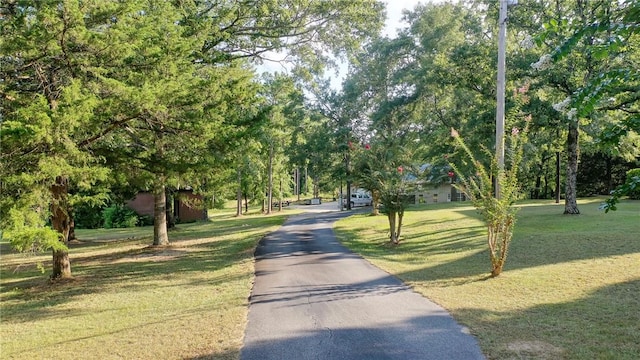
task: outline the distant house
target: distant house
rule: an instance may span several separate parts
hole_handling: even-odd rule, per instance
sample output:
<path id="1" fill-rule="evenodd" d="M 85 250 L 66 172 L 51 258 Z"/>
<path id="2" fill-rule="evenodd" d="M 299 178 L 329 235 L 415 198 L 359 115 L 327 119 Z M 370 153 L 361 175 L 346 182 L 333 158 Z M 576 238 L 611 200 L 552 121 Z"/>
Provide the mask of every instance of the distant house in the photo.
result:
<path id="1" fill-rule="evenodd" d="M 207 219 L 207 211 L 202 196 L 198 194 L 194 194 L 192 190 L 183 189 L 174 191 L 173 214 L 177 222 L 189 222 Z M 127 205 L 134 210 L 140 215 L 154 216 L 154 198 L 152 193 L 144 191 L 138 193 L 133 199 L 128 201 Z"/>
<path id="2" fill-rule="evenodd" d="M 418 185 L 416 189 L 410 194 L 414 195 L 416 204 L 424 203 L 428 204 L 435 203 L 457 201 L 466 201 L 467 199 L 464 193 L 459 191 L 449 183 L 441 183 L 436 185 L 432 185 L 423 183 Z"/>
<path id="3" fill-rule="evenodd" d="M 414 197 L 414 204 L 429 204 L 456 201 L 464 201 L 468 200 L 465 194 L 456 189 L 453 185 L 455 178 L 455 174 L 447 172 L 442 173 L 442 169 L 433 169 L 430 164 L 425 164 L 420 167 L 421 179 L 411 175 L 407 176 L 406 180 L 414 183 L 413 190 L 408 194 Z"/>

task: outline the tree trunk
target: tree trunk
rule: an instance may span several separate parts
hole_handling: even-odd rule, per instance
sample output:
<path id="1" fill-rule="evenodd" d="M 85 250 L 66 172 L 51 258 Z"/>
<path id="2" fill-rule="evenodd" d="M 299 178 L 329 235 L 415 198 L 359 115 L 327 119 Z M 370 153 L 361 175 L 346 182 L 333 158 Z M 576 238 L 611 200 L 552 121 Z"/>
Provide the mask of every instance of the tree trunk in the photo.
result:
<path id="1" fill-rule="evenodd" d="M 558 204 L 560 203 L 560 187 L 561 183 L 560 179 L 561 173 L 561 159 L 560 152 L 556 152 L 556 169 L 555 190 L 555 203 Z"/>
<path id="2" fill-rule="evenodd" d="M 346 185 L 346 209 L 348 210 L 352 210 L 351 203 L 351 189 L 350 168 L 350 156 L 349 152 L 345 155 L 345 159 Z"/>
<path id="3" fill-rule="evenodd" d="M 271 215 L 272 210 L 273 188 L 273 167 L 274 147 L 271 143 L 269 151 L 268 174 L 268 178 L 267 201 L 267 209 L 266 213 Z"/>
<path id="4" fill-rule="evenodd" d="M 69 233 L 68 240 L 69 242 L 75 240 L 77 240 L 77 237 L 75 233 L 75 223 L 74 216 L 71 208 L 68 210 L 69 220 Z"/>
<path id="5" fill-rule="evenodd" d="M 549 173 L 548 168 L 545 169 L 544 180 L 544 190 L 542 196 L 543 199 L 548 199 L 549 189 Z"/>
<path id="6" fill-rule="evenodd" d="M 378 206 L 380 202 L 380 195 L 378 191 L 372 191 L 372 215 L 377 216 L 379 215 L 379 211 Z"/>
<path id="7" fill-rule="evenodd" d="M 352 210 L 351 203 L 351 183 L 352 182 L 348 181 L 346 183 L 346 205 L 345 205 L 347 210 Z"/>
<path id="8" fill-rule="evenodd" d="M 176 224 L 175 210 L 177 207 L 177 201 L 174 201 L 174 197 L 169 189 L 165 189 L 165 201 L 166 201 L 165 205 L 167 228 L 168 229 L 174 228 Z"/>
<path id="9" fill-rule="evenodd" d="M 315 177 L 313 180 L 313 186 L 314 198 L 318 198 L 320 197 L 319 190 L 319 182 L 318 177 Z"/>
<path id="10" fill-rule="evenodd" d="M 282 178 L 280 178 L 279 183 L 279 195 L 278 204 L 279 208 L 278 211 L 282 211 L 282 207 L 283 203 L 282 199 L 283 189 Z"/>
<path id="11" fill-rule="evenodd" d="M 398 244 L 398 240 L 396 234 L 396 214 L 395 212 L 390 210 L 388 213 L 388 217 L 390 233 L 390 242 L 394 244 Z"/>
<path id="12" fill-rule="evenodd" d="M 504 264 L 500 263 L 496 263 L 496 264 L 492 266 L 491 277 L 496 277 L 500 275 L 502 273 L 503 267 Z"/>
<path id="13" fill-rule="evenodd" d="M 238 217 L 242 216 L 242 173 L 240 167 L 238 167 L 237 172 L 237 178 L 238 184 L 237 182 L 236 203 L 236 215 L 234 216 Z"/>
<path id="14" fill-rule="evenodd" d="M 295 182 L 296 182 L 295 186 L 297 198 L 298 203 L 299 202 L 301 198 L 300 193 L 300 172 L 298 167 L 296 167 L 295 172 Z"/>
<path id="15" fill-rule="evenodd" d="M 536 183 L 534 193 L 534 198 L 536 199 L 540 199 L 543 197 L 543 193 L 546 193 L 546 190 L 542 192 L 542 181 L 544 177 L 545 185 L 546 188 L 546 177 L 547 173 L 545 170 L 547 161 L 550 157 L 551 156 L 544 155 L 539 165 L 539 170 L 536 176 Z"/>
<path id="16" fill-rule="evenodd" d="M 55 182 L 50 189 L 52 197 L 51 212 L 51 222 L 52 228 L 60 234 L 60 240 L 65 246 L 68 245 L 70 229 L 70 222 L 68 200 L 68 178 L 61 176 L 57 176 Z M 72 277 L 68 250 L 53 250 L 53 256 L 52 273 L 51 278 L 55 279 Z"/>
<path id="17" fill-rule="evenodd" d="M 400 210 L 398 213 L 397 228 L 397 236 L 398 240 L 400 239 L 402 226 L 403 222 L 404 210 Z"/>
<path id="18" fill-rule="evenodd" d="M 308 168 L 309 167 L 305 166 L 305 194 L 308 194 L 309 190 L 308 189 Z"/>
<path id="19" fill-rule="evenodd" d="M 69 258 L 68 250 L 53 250 L 53 269 L 51 279 L 63 279 L 72 278 L 70 261 Z"/>
<path id="20" fill-rule="evenodd" d="M 612 169 L 613 165 L 611 156 L 605 154 L 606 170 L 607 185 L 606 186 L 606 193 L 604 194 L 609 194 L 614 188 L 613 182 Z"/>
<path id="21" fill-rule="evenodd" d="M 153 246 L 163 246 L 169 244 L 167 229 L 166 198 L 164 177 L 160 176 L 154 187 L 154 235 Z"/>
<path id="22" fill-rule="evenodd" d="M 565 205 L 564 214 L 580 214 L 577 204 L 577 181 L 578 159 L 578 153 L 579 149 L 578 140 L 579 133 L 578 128 L 578 120 L 570 121 L 567 139 L 568 153 L 567 176 L 566 184 Z"/>

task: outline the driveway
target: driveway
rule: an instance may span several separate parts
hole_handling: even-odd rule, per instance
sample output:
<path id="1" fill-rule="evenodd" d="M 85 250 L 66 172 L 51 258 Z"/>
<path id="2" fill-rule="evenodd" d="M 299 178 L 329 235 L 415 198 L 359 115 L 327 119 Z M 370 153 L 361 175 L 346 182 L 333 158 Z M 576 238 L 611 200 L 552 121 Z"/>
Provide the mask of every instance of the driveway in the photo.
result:
<path id="1" fill-rule="evenodd" d="M 250 301 L 249 316 L 241 356 L 242 360 L 288 359 L 484 359 L 475 339 L 442 308 L 413 291 L 396 278 L 373 266 L 338 243 L 331 228 L 335 221 L 352 213 L 337 211 L 337 203 L 335 211 L 308 213 L 292 217 L 277 231 L 263 238 L 256 251 L 256 278 Z"/>

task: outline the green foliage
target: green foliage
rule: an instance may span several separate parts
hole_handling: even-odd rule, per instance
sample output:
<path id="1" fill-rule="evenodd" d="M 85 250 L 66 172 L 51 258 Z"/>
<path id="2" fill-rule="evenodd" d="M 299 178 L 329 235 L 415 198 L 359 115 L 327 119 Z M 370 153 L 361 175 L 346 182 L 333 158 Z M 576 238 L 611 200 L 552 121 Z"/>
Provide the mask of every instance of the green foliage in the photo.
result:
<path id="1" fill-rule="evenodd" d="M 105 206 L 97 205 L 95 204 L 85 203 L 83 204 L 79 204 L 73 208 L 73 216 L 75 227 L 79 229 L 95 229 L 100 228 L 104 225 L 104 220 L 102 215 L 105 208 Z"/>
<path id="2" fill-rule="evenodd" d="M 138 220 L 136 224 L 136 226 L 150 226 L 154 225 L 154 217 L 150 215 L 138 215 Z"/>
<path id="3" fill-rule="evenodd" d="M 103 224 L 104 228 L 110 229 L 111 228 L 124 228 L 135 227 L 138 222 L 138 214 L 132 209 L 126 206 L 115 204 L 104 209 L 102 215 L 104 223 Z"/>
<path id="4" fill-rule="evenodd" d="M 599 152 L 592 153 L 585 147 L 581 148 L 580 167 L 577 175 L 578 193 L 580 197 L 586 197 L 596 195 L 609 195 L 616 186 L 622 185 L 625 181 L 627 171 L 640 165 L 637 161 L 626 161 L 620 157 L 616 157 L 610 154 Z"/>
<path id="5" fill-rule="evenodd" d="M 575 59 L 584 57 L 586 75 L 572 90 L 563 107 L 570 110 L 571 117 L 590 121 L 589 128 L 595 129 L 593 136 L 598 139 L 603 152 L 624 156 L 625 147 L 637 134 L 640 129 L 638 117 L 640 78 L 638 48 L 640 1 L 636 0 L 604 3 L 595 6 L 588 16 L 584 16 L 588 3 L 579 4 L 576 8 L 581 15 L 579 21 L 549 22 L 536 38 L 539 46 L 553 38 L 558 46 L 544 57 L 548 66 L 558 67 L 568 63 L 575 69 Z M 630 189 L 628 181 L 620 187 L 612 192 L 612 197 L 601 207 L 606 211 L 615 210 L 619 197 L 627 194 Z"/>
<path id="6" fill-rule="evenodd" d="M 629 190 L 627 194 L 630 199 L 640 200 L 640 168 L 635 168 L 637 169 L 632 169 L 627 172 L 626 177 L 626 184 L 629 184 Z"/>
<path id="7" fill-rule="evenodd" d="M 632 117 L 635 111 L 627 112 L 639 100 L 637 90 L 640 83 L 640 72 L 637 66 L 637 38 L 640 33 L 638 18 L 640 11 L 640 0 L 631 0 L 608 6 L 608 11 L 593 11 L 592 18 L 587 22 L 582 21 L 570 22 L 566 20 L 559 22 L 553 19 L 544 24 L 544 30 L 537 34 L 536 41 L 540 47 L 553 38 L 560 39 L 560 44 L 548 54 L 543 56 L 538 64 L 547 63 L 544 67 L 560 64 L 578 56 L 586 55 L 586 59 L 605 65 L 598 68 L 588 69 L 591 73 L 577 88 L 571 95 L 569 109 L 576 109 L 578 117 L 587 118 L 600 111 L 626 110 L 625 117 Z M 623 121 L 622 125 L 612 124 L 602 137 L 610 144 L 617 142 L 623 134 L 631 130 L 638 131 L 638 127 L 633 125 L 634 119 L 630 121 Z"/>
<path id="8" fill-rule="evenodd" d="M 370 191 L 373 198 L 373 213 L 377 214 L 377 204 L 381 205 L 381 211 L 387 216 L 389 223 L 389 233 L 390 241 L 394 244 L 398 244 L 400 240 L 403 219 L 406 208 L 411 202 L 411 197 L 406 194 L 411 190 L 406 178 L 410 170 L 407 166 L 397 165 L 403 159 L 401 155 L 402 147 L 396 148 L 385 148 L 380 144 L 372 146 L 368 143 L 363 150 L 350 151 L 358 155 L 355 169 L 357 185 Z"/>
<path id="9" fill-rule="evenodd" d="M 568 153 L 566 170 L 565 213 L 574 214 L 579 213 L 575 199 L 577 194 L 587 192 L 577 186 L 576 175 L 578 171 L 578 143 L 590 135 L 597 140 L 590 144 L 599 147 L 601 151 L 611 154 L 623 152 L 627 136 L 634 136 L 632 118 L 638 114 L 640 77 L 638 69 L 638 30 L 637 13 L 640 2 L 636 0 L 616 1 L 577 2 L 573 1 L 543 1 L 534 21 L 523 19 L 526 23 L 530 22 L 529 27 L 514 23 L 518 30 L 523 29 L 532 34 L 539 48 L 531 50 L 530 54 L 538 56 L 540 60 L 531 64 L 534 70 L 528 74 L 535 78 L 541 99 L 548 103 L 554 99 L 565 99 L 552 106 L 558 113 L 554 117 L 562 124 L 568 125 L 567 147 Z M 517 7 L 530 16 L 533 12 L 525 7 Z"/>
<path id="10" fill-rule="evenodd" d="M 484 220 L 488 231 L 487 237 L 492 269 L 490 274 L 494 277 L 500 275 L 505 264 L 516 220 L 517 209 L 513 205 L 520 195 L 520 189 L 518 179 L 518 172 L 523 156 L 523 145 L 528 129 L 528 122 L 522 132 L 513 130 L 509 147 L 509 168 L 499 168 L 496 157 L 491 155 L 486 148 L 485 151 L 492 160 L 488 168 L 481 162 L 477 160 L 476 156 L 465 143 L 456 130 L 452 128 L 451 133 L 457 147 L 463 150 L 468 160 L 477 173 L 470 175 L 465 175 L 456 164 L 450 163 L 461 183 L 455 186 L 473 200 L 474 206 L 478 209 Z M 496 194 L 494 190 L 494 178 L 499 190 Z"/>
<path id="11" fill-rule="evenodd" d="M 96 209 L 106 198 L 105 193 L 111 189 L 111 199 L 122 200 L 131 189 L 149 189 L 159 184 L 175 186 L 187 184 L 210 191 L 228 175 L 226 160 L 257 121 L 257 84 L 253 79 L 255 70 L 245 59 L 260 59 L 270 50 L 287 49 L 311 71 L 321 70 L 328 51 L 339 57 L 358 48 L 363 41 L 382 27 L 383 5 L 375 0 L 357 1 L 294 0 L 283 6 L 279 2 L 245 0 L 230 2 L 149 1 L 133 0 L 112 2 L 99 0 L 75 1 L 20 1 L 3 2 L 0 29 L 1 152 L 0 157 L 0 224 L 8 236 L 35 239 L 25 228 L 44 229 L 51 207 L 58 208 L 59 224 L 69 225 L 67 214 L 75 211 L 82 219 L 78 225 L 96 227 L 97 217 L 75 208 L 87 202 Z M 58 200 L 52 198 L 52 188 L 57 178 L 65 178 L 65 186 Z M 25 221 L 34 210 L 39 213 L 37 221 Z M 98 183 L 102 184 L 99 191 L 89 193 Z M 287 174 L 283 164 L 277 173 Z M 116 219 L 112 224 L 131 224 Z M 60 229 L 63 243 L 67 231 Z M 268 130 L 282 128 L 279 122 Z"/>
<path id="12" fill-rule="evenodd" d="M 74 209 L 74 224 L 76 228 L 81 229 L 96 229 L 102 227 L 104 223 L 102 213 L 104 209 L 86 206 Z"/>
<path id="13" fill-rule="evenodd" d="M 591 37 L 602 37 L 604 34 L 604 41 L 597 43 L 589 50 L 594 59 L 599 60 L 603 60 L 612 53 L 616 53 L 626 46 L 626 42 L 630 36 L 640 33 L 640 1 L 636 0 L 627 0 L 625 5 L 615 9 L 617 17 L 604 17 L 595 22 L 583 25 L 574 30 L 573 35 L 568 38 L 559 46 L 553 51 L 551 55 L 554 60 L 559 60 L 565 57 L 575 48 L 579 41 Z M 566 18 L 559 23 L 555 19 L 551 19 L 548 23 L 544 24 L 545 31 L 541 32 L 536 39 L 539 45 L 543 43 L 550 34 L 555 34 L 570 25 Z"/>
<path id="14" fill-rule="evenodd" d="M 288 0 L 285 7 L 280 1 L 266 1 L 240 0 L 231 2 L 202 2 L 199 8 L 188 21 L 194 21 L 208 32 L 206 40 L 202 51 L 206 61 L 220 62 L 249 57 L 262 59 L 267 57 L 270 51 L 286 50 L 289 55 L 297 58 L 303 66 L 302 73 L 316 73 L 326 68 L 332 61 L 331 56 L 338 58 L 355 50 L 370 36 L 377 33 L 382 29 L 384 18 L 384 4 L 374 0 L 345 1 L 341 0 Z"/>
<path id="15" fill-rule="evenodd" d="M 66 250 L 66 245 L 59 240 L 60 236 L 56 231 L 46 226 L 42 222 L 42 216 L 37 211 L 27 212 L 20 211 L 19 209 L 13 208 L 7 213 L 7 218 L 3 221 L 6 227 L 3 233 L 3 237 L 8 240 L 14 249 L 21 252 L 37 254 L 50 250 Z"/>
<path id="16" fill-rule="evenodd" d="M 617 205 L 619 202 L 621 197 L 625 196 L 629 196 L 630 199 L 640 200 L 640 169 L 632 169 L 627 172 L 626 182 L 618 187 L 612 192 L 610 197 L 604 202 L 606 203 L 601 204 L 600 209 L 605 211 L 606 214 L 610 211 L 617 211 Z"/>

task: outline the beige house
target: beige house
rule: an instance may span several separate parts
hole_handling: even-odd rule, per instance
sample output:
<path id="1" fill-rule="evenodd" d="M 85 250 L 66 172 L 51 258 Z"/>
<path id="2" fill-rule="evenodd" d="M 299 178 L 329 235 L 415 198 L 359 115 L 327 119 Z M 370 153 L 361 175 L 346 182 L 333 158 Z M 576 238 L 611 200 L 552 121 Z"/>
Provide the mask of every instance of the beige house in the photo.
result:
<path id="1" fill-rule="evenodd" d="M 451 170 L 443 169 L 431 169 L 430 164 L 425 164 L 420 167 L 419 171 L 422 175 L 423 179 L 419 179 L 417 175 L 411 175 L 407 176 L 406 180 L 413 183 L 413 191 L 408 194 L 414 195 L 414 204 L 432 204 L 436 203 L 465 201 L 468 200 L 464 194 L 456 189 L 453 185 L 455 181 L 455 175 Z M 423 178 L 429 173 L 426 180 Z"/>
<path id="2" fill-rule="evenodd" d="M 467 199 L 465 195 L 457 190 L 449 183 L 442 183 L 437 185 L 424 184 L 418 185 L 416 190 L 411 193 L 415 196 L 414 200 L 416 204 L 429 204 L 456 201 L 466 201 Z"/>

